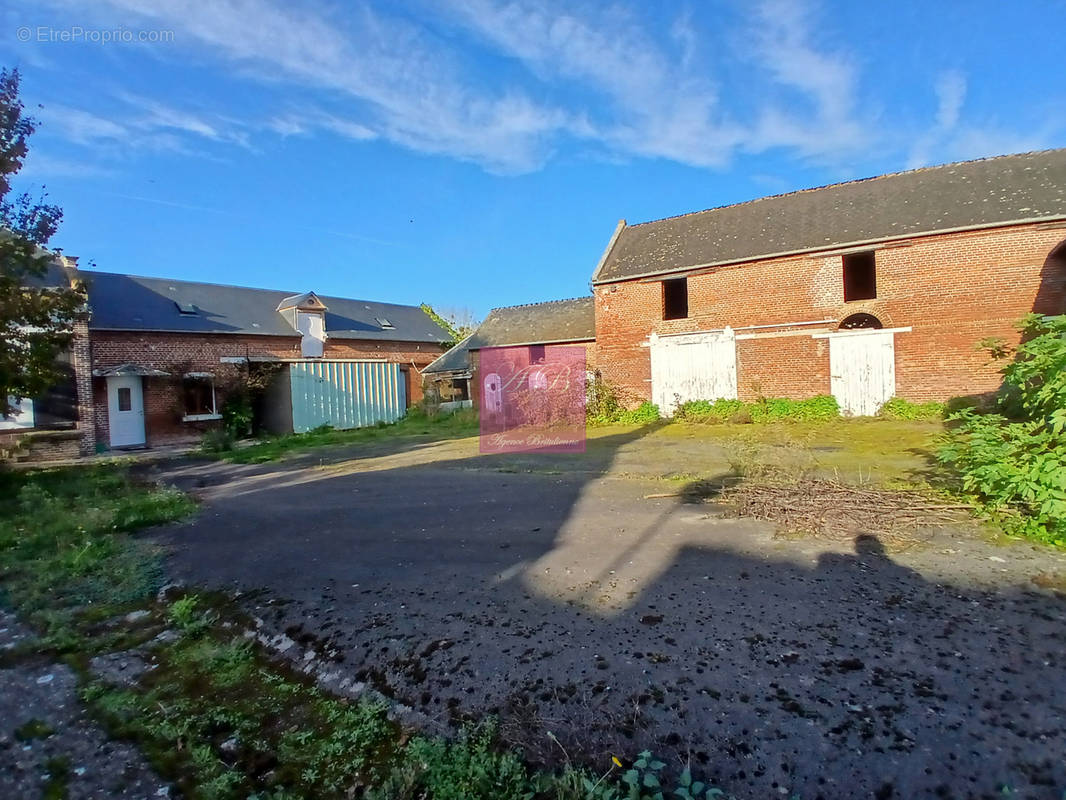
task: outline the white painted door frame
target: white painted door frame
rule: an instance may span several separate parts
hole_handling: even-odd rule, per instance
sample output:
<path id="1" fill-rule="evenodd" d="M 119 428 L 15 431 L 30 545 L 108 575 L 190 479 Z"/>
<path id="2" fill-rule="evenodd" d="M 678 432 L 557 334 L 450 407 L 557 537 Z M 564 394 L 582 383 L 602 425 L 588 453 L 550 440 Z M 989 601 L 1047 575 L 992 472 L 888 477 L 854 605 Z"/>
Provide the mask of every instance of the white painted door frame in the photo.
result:
<path id="1" fill-rule="evenodd" d="M 109 440 L 111 448 L 143 446 L 146 442 L 143 388 L 143 378 L 139 376 L 124 375 L 107 377 Z"/>
<path id="2" fill-rule="evenodd" d="M 845 416 L 873 416 L 896 393 L 894 340 L 896 333 L 909 332 L 912 328 L 866 329 L 811 335 L 815 338 L 829 338 L 830 352 L 830 389 Z"/>
<path id="3" fill-rule="evenodd" d="M 660 336 L 653 333 L 649 339 L 652 382 L 652 400 L 664 415 L 672 416 L 678 404 L 693 400 L 737 399 L 737 372 L 736 337 L 731 327 L 722 330 Z"/>

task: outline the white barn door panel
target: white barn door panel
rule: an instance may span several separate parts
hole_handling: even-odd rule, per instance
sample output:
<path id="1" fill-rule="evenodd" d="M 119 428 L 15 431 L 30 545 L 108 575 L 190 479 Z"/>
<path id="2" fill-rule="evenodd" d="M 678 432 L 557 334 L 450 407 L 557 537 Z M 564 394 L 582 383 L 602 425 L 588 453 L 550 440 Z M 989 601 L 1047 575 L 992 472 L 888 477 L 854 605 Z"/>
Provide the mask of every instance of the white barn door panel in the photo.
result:
<path id="1" fill-rule="evenodd" d="M 865 331 L 861 333 L 842 333 L 829 336 L 831 391 L 845 416 L 875 416 L 884 404 L 896 394 L 894 339 L 894 331 Z"/>
<path id="2" fill-rule="evenodd" d="M 700 333 L 663 337 L 652 336 L 650 343 L 652 386 L 652 400 L 664 415 L 671 416 L 679 404 L 692 400 L 737 399 L 737 364 L 735 335 L 731 329 L 719 332 Z"/>

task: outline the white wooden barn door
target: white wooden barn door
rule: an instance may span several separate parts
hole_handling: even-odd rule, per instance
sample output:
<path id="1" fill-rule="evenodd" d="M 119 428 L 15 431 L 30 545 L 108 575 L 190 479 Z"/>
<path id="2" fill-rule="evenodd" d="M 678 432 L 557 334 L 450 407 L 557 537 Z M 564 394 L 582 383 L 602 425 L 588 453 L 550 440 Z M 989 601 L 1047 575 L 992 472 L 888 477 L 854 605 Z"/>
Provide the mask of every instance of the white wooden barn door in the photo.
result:
<path id="1" fill-rule="evenodd" d="M 831 391 L 838 402 L 842 414 L 849 416 L 875 416 L 884 403 L 896 394 L 894 332 L 877 330 L 829 335 Z"/>
<path id="2" fill-rule="evenodd" d="M 671 416 L 679 404 L 691 400 L 737 399 L 737 368 L 735 335 L 731 329 L 719 332 L 699 333 L 662 337 L 652 336 L 650 343 L 652 386 L 652 400 L 664 415 Z"/>

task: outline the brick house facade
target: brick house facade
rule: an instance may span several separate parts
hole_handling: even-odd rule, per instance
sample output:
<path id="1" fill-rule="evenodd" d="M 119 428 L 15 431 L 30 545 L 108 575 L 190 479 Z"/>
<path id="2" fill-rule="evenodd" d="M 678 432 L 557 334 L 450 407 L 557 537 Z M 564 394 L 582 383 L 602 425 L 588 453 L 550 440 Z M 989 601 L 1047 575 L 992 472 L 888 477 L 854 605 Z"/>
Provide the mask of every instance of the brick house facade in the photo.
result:
<path id="1" fill-rule="evenodd" d="M 320 402 L 321 408 L 301 410 L 321 414 L 315 423 L 347 427 L 360 424 L 358 410 L 367 424 L 382 418 L 393 419 L 421 398 L 421 370 L 440 355 L 446 334 L 421 308 L 357 300 L 197 283 L 105 273 L 82 272 L 88 287 L 91 313 L 88 335 L 91 369 L 91 409 L 87 415 L 97 451 L 111 447 L 160 445 L 198 440 L 206 431 L 220 426 L 226 395 L 247 386 L 247 376 L 254 372 L 284 385 L 283 390 L 258 394 L 258 403 L 287 404 L 287 409 L 269 409 L 271 420 L 282 420 L 280 430 L 297 430 L 293 407 L 303 399 L 292 387 L 288 370 L 305 366 L 303 389 L 318 393 L 307 402 Z M 124 426 L 133 417 L 132 435 Z M 387 398 L 391 417 L 383 417 Z"/>
<path id="2" fill-rule="evenodd" d="M 224 399 L 224 387 L 237 380 L 247 365 L 298 360 L 302 359 L 300 338 L 267 335 L 201 334 L 94 330 L 91 334 L 92 364 L 97 371 L 130 363 L 171 374 L 167 376 L 147 376 L 143 379 L 145 422 L 148 447 L 197 439 L 206 431 L 219 425 L 219 420 L 188 420 L 182 406 L 180 375 L 190 373 L 211 373 L 218 391 L 217 403 L 220 407 Z M 421 372 L 440 352 L 440 346 L 431 343 L 413 342 L 326 339 L 322 360 L 382 360 L 400 365 L 409 406 L 418 403 L 422 396 Z M 97 442 L 108 442 L 108 411 L 106 377 L 92 377 L 92 426 Z"/>
<path id="3" fill-rule="evenodd" d="M 991 392 L 999 387 L 999 371 L 975 345 L 990 336 L 1018 343 L 1013 323 L 1027 313 L 1058 314 L 1066 309 L 1066 149 L 952 165 L 823 188 L 631 227 L 621 222 L 594 276 L 597 362 L 602 373 L 632 405 L 654 396 L 653 358 L 656 342 L 694 340 L 701 332 L 724 331 L 735 345 L 735 396 L 744 399 L 776 396 L 798 398 L 832 393 L 835 387 L 830 355 L 835 340 L 869 328 L 893 332 L 889 369 L 894 372 L 894 395 L 918 402 Z M 856 276 L 871 283 L 845 296 Z M 864 207 L 876 220 L 861 219 Z M 785 233 L 768 234 L 778 224 Z"/>

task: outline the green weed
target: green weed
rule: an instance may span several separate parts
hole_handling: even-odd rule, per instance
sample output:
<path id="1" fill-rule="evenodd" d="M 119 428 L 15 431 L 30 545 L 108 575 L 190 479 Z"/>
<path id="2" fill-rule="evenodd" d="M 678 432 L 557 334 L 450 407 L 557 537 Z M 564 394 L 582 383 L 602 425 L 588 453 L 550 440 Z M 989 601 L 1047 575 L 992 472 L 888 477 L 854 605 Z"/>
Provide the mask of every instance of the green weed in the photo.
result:
<path id="1" fill-rule="evenodd" d="M 879 416 L 886 419 L 910 421 L 941 421 L 947 414 L 948 404 L 939 402 L 916 403 L 897 397 L 893 397 L 884 404 L 879 412 Z"/>

